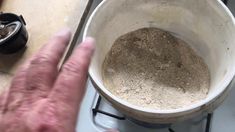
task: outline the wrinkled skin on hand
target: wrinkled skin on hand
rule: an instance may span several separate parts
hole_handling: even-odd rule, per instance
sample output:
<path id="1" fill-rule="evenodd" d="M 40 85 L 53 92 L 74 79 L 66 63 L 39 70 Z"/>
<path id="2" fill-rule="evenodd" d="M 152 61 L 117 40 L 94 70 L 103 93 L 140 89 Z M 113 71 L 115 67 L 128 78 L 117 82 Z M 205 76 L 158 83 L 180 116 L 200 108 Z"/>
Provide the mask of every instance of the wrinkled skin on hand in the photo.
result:
<path id="1" fill-rule="evenodd" d="M 62 67 L 60 71 L 58 69 L 58 65 L 70 40 L 70 33 L 68 29 L 65 29 L 58 33 L 48 41 L 48 43 L 22 67 L 19 70 L 13 79 L 10 88 L 0 95 L 0 132 L 75 132 L 76 120 L 82 98 L 85 91 L 85 86 L 86 84 L 88 67 L 94 50 L 94 42 L 91 38 L 79 45 L 69 59 Z"/>

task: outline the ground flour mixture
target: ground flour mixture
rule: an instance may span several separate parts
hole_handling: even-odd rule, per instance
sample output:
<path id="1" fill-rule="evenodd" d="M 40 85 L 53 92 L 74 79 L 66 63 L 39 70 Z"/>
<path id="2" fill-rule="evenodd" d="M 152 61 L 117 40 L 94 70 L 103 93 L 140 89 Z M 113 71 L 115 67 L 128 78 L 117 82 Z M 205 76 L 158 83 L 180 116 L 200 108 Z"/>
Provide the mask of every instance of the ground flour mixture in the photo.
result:
<path id="1" fill-rule="evenodd" d="M 198 55 L 183 41 L 174 37 L 167 32 L 154 28 L 144 28 L 129 33 L 122 36 L 116 40 L 111 49 L 107 55 L 103 64 L 103 80 L 106 87 L 116 96 L 133 104 L 138 106 L 164 110 L 169 109 L 175 109 L 190 105 L 205 98 L 208 92 L 210 79 L 208 67 Z"/>

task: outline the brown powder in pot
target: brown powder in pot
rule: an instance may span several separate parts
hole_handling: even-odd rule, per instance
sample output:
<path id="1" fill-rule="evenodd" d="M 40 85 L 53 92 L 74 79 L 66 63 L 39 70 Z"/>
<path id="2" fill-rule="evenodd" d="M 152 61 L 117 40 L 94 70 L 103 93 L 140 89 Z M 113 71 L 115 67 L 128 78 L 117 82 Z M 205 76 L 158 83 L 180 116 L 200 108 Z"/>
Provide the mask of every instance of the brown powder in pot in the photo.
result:
<path id="1" fill-rule="evenodd" d="M 183 41 L 173 36 L 169 33 L 156 28 L 144 28 L 126 34 L 118 38 L 107 55 L 103 64 L 103 80 L 104 84 L 113 94 L 122 99 L 127 101 L 132 104 L 143 107 L 163 110 L 181 108 L 192 104 L 206 98 L 209 88 L 210 77 L 208 68 L 201 57 L 197 56 L 195 52 Z"/>

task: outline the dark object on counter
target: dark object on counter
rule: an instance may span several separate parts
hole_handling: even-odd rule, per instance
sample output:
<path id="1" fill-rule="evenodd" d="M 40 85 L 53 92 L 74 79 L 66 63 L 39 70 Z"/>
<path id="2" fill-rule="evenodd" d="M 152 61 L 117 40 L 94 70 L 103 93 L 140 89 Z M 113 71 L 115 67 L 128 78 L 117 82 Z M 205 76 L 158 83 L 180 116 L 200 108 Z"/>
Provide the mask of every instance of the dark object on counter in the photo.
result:
<path id="1" fill-rule="evenodd" d="M 9 54 L 14 53 L 25 47 L 26 44 L 28 39 L 28 34 L 25 26 L 26 24 L 23 17 L 21 15 L 19 16 L 15 14 L 11 13 L 0 13 L 0 53 L 5 54 Z"/>

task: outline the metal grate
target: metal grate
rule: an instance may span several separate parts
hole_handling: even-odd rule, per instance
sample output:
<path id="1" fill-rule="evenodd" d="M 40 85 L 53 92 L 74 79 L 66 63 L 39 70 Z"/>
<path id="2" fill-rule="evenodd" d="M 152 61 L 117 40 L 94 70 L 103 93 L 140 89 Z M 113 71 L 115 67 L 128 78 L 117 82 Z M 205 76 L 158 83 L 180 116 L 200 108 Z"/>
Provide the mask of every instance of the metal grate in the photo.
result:
<path id="1" fill-rule="evenodd" d="M 103 98 L 99 95 L 98 99 L 96 103 L 95 108 L 92 109 L 93 116 L 95 117 L 98 113 L 101 114 L 114 118 L 118 120 L 126 120 L 126 117 L 124 116 L 120 116 L 104 111 L 100 110 L 99 107 L 102 99 Z M 206 125 L 205 132 L 210 132 L 211 128 L 211 122 L 213 115 L 213 113 L 208 113 L 206 119 L 207 117 L 206 121 Z M 172 128 L 168 128 L 168 131 L 171 132 L 175 132 Z"/>
<path id="2" fill-rule="evenodd" d="M 92 109 L 93 115 L 96 116 L 98 112 L 99 113 L 115 118 L 119 120 L 125 120 L 126 118 L 125 117 L 121 117 L 114 114 L 109 113 L 101 110 L 99 110 L 100 103 L 102 99 L 101 96 L 99 96 L 96 104 L 95 108 Z"/>
<path id="3" fill-rule="evenodd" d="M 228 0 L 222 0 L 226 6 L 228 4 Z"/>

